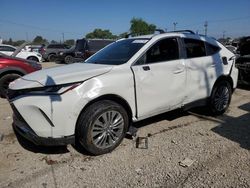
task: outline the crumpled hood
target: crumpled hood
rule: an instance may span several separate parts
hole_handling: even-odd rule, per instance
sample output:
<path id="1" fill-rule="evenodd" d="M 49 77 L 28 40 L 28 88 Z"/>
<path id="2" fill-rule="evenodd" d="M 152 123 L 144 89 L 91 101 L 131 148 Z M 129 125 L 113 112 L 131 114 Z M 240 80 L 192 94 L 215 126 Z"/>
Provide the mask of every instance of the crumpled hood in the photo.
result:
<path id="1" fill-rule="evenodd" d="M 73 64 L 50 68 L 41 70 L 24 76 L 16 80 L 9 85 L 9 88 L 15 90 L 33 88 L 40 87 L 57 85 L 77 82 L 81 81 L 109 72 L 112 68 L 114 66 L 106 65 L 95 64 L 81 63 L 75 63 Z"/>

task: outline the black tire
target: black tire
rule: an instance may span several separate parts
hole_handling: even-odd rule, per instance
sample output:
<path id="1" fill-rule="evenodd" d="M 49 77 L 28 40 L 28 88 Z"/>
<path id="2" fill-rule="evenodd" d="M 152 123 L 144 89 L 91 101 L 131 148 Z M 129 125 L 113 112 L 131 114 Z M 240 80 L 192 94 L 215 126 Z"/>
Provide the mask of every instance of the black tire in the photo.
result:
<path id="1" fill-rule="evenodd" d="M 55 62 L 56 60 L 57 59 L 55 54 L 49 54 L 48 57 L 48 61 L 51 62 Z"/>
<path id="2" fill-rule="evenodd" d="M 113 150 L 121 143 L 127 131 L 129 123 L 127 112 L 125 110 L 122 106 L 112 101 L 107 100 L 103 100 L 95 103 L 89 106 L 80 116 L 77 124 L 76 131 L 76 139 L 84 149 L 88 152 L 93 155 L 99 155 L 111 152 Z M 109 130 L 108 130 L 113 124 L 118 124 Z M 105 122 L 103 118 L 104 116 L 109 120 Z M 99 121 L 103 125 L 99 126 Z M 119 115 L 115 116 L 116 112 Z M 117 138 L 115 138 L 117 133 L 118 134 Z M 107 116 L 104 115 L 110 114 Z M 119 126 L 119 131 L 118 129 Z M 110 142 L 111 139 L 111 144 Z"/>
<path id="3" fill-rule="evenodd" d="M 213 87 L 212 93 L 210 97 L 209 104 L 209 108 L 212 115 L 222 115 L 228 108 L 230 104 L 232 95 L 232 88 L 229 82 L 225 80 L 224 80 L 215 84 L 214 89 Z"/>
<path id="4" fill-rule="evenodd" d="M 39 62 L 39 59 L 38 58 L 34 56 L 31 56 L 26 59 L 31 60 L 38 62 Z"/>
<path id="5" fill-rule="evenodd" d="M 70 64 L 74 62 L 74 58 L 70 55 L 68 55 L 64 58 L 64 62 L 67 64 Z"/>
<path id="6" fill-rule="evenodd" d="M 1 77 L 0 80 L 0 95 L 2 98 L 6 98 L 6 95 L 9 83 L 20 77 L 21 77 L 21 75 L 13 73 L 11 74 L 7 74 Z"/>

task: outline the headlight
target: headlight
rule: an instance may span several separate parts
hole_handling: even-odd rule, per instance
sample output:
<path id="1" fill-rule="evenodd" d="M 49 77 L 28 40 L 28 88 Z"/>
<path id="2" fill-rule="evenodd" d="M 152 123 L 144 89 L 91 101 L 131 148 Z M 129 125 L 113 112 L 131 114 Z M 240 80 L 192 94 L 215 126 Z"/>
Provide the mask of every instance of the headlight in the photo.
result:
<path id="1" fill-rule="evenodd" d="M 59 55 L 63 55 L 63 52 L 60 52 Z"/>
<path id="2" fill-rule="evenodd" d="M 81 84 L 81 82 L 79 83 L 74 83 L 59 85 L 51 86 L 47 86 L 40 88 L 35 88 L 31 90 L 29 90 L 31 91 L 27 93 L 29 94 L 34 94 L 51 95 L 60 95 L 65 93 L 71 90 L 72 90 L 77 87 Z"/>
<path id="3" fill-rule="evenodd" d="M 36 88 L 25 89 L 19 90 L 13 90 L 9 89 L 8 93 L 9 97 L 9 99 L 12 99 L 19 96 L 24 95 L 61 95 L 71 90 L 72 90 L 82 84 L 82 82 L 78 82 L 76 83 L 64 84 L 60 85 L 48 86 Z"/>

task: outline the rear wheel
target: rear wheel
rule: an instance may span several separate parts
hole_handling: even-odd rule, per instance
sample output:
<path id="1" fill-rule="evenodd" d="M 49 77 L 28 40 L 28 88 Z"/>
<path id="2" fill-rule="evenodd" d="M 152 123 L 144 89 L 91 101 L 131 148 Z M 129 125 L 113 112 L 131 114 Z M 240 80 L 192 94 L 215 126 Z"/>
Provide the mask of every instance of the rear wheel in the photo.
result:
<path id="1" fill-rule="evenodd" d="M 6 98 L 7 90 L 10 82 L 11 82 L 20 77 L 22 77 L 18 74 L 16 74 L 12 73 L 14 74 L 10 74 L 4 75 L 4 76 L 0 78 L 0 95 L 2 98 Z"/>
<path id="2" fill-rule="evenodd" d="M 224 113 L 228 108 L 231 101 L 232 91 L 232 89 L 228 81 L 220 81 L 214 86 L 210 99 L 210 109 L 212 113 L 212 114 L 216 115 L 220 115 Z"/>
<path id="3" fill-rule="evenodd" d="M 128 117 L 127 113 L 124 108 L 120 105 L 112 101 L 104 100 L 105 101 L 100 101 L 93 104 L 86 109 L 84 113 L 81 114 L 78 122 L 76 131 L 77 139 L 83 148 L 89 152 L 94 155 L 98 155 L 103 154 L 110 152 L 116 148 L 120 144 L 123 139 L 128 128 Z"/>
<path id="4" fill-rule="evenodd" d="M 38 58 L 34 56 L 31 56 L 26 59 L 31 60 L 38 62 L 39 62 L 39 59 Z"/>

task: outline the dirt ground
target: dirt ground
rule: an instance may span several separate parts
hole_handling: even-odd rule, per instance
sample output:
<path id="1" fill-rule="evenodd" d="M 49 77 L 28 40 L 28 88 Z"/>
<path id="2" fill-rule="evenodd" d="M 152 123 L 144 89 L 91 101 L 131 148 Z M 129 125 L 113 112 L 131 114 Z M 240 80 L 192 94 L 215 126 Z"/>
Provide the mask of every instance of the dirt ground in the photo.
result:
<path id="1" fill-rule="evenodd" d="M 40 188 L 60 187 L 171 187 L 250 187 L 250 88 L 237 89 L 233 95 L 232 101 L 229 110 L 225 115 L 214 118 L 207 115 L 199 109 L 193 110 L 186 112 L 175 111 L 154 117 L 135 124 L 139 129 L 137 137 L 148 137 L 148 148 L 145 148 L 144 142 L 140 143 L 137 149 L 135 140 L 125 139 L 119 147 L 111 153 L 104 155 L 95 157 L 84 154 L 79 150 L 71 146 L 63 147 L 37 147 L 19 138 L 18 141 L 11 128 L 12 118 L 11 120 L 12 113 L 8 103 L 5 99 L 0 99 L 0 187 L 42 187 Z M 191 163 L 186 167 L 181 166 L 181 162 L 185 159 Z M 56 65 L 51 63 L 44 63 L 43 66 L 48 67 Z"/>

